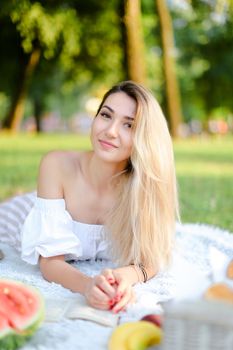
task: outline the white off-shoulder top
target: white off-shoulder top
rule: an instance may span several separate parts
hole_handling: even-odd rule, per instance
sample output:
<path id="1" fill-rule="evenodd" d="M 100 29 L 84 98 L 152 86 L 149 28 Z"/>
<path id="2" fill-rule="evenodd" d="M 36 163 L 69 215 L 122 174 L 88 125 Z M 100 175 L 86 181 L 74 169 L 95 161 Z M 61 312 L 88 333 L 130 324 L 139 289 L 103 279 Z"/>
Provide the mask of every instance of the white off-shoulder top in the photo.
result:
<path id="1" fill-rule="evenodd" d="M 104 226 L 91 224 L 81 223 L 73 220 L 71 216 L 66 209 L 65 203 L 65 199 L 45 199 L 36 197 L 34 204 L 27 217 L 21 229 L 21 256 L 24 261 L 34 265 L 38 263 L 39 256 L 48 257 L 59 255 L 65 255 L 66 260 L 110 259 L 108 252 L 108 245 L 105 236 Z"/>

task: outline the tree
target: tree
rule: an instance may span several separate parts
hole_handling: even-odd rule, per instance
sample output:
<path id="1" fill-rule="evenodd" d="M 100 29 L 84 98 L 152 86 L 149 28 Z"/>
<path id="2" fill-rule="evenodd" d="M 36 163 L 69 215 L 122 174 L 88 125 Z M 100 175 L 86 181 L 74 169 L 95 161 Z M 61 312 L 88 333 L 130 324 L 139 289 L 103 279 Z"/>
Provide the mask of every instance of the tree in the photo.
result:
<path id="1" fill-rule="evenodd" d="M 32 52 L 30 53 L 28 61 L 22 66 L 21 74 L 21 78 L 18 82 L 17 87 L 14 98 L 11 105 L 11 108 L 7 116 L 3 122 L 3 128 L 9 128 L 15 131 L 19 129 L 19 128 L 24 111 L 26 98 L 28 93 L 28 90 L 32 76 L 40 58 L 41 52 L 40 48 L 34 47 Z"/>
<path id="2" fill-rule="evenodd" d="M 156 0 L 156 4 L 158 12 L 159 19 L 161 31 L 161 35 L 163 55 L 163 64 L 165 79 L 166 100 L 167 106 L 168 118 L 172 136 L 175 137 L 179 136 L 179 126 L 183 118 L 182 115 L 182 109 L 181 105 L 180 98 L 179 86 L 176 74 L 175 61 L 174 55 L 175 49 L 173 34 L 173 30 L 171 17 L 165 0 Z"/>
<path id="3" fill-rule="evenodd" d="M 95 89 L 95 82 L 102 80 L 102 84 L 110 84 L 121 78 L 120 56 L 119 35 L 119 28 L 117 27 L 116 0 L 109 1 L 105 0 L 101 2 L 94 0 L 86 2 L 79 0 L 58 0 L 55 5 L 50 2 L 24 0 L 13 5 L 6 2 L 6 9 L 2 18 L 11 18 L 11 25 L 15 27 L 15 32 L 21 35 L 17 38 L 20 48 L 20 53 L 26 62 L 35 48 L 39 48 L 41 53 L 40 58 L 34 68 L 34 74 L 26 75 L 27 84 L 22 84 L 26 71 L 26 63 L 20 65 L 22 73 L 15 76 L 15 81 L 19 81 L 19 88 L 14 92 L 15 97 L 4 125 L 15 129 L 19 128 L 23 113 L 26 96 L 31 99 L 35 107 L 35 113 L 38 117 L 45 107 L 48 99 L 46 95 L 50 94 L 52 89 L 55 96 L 59 89 L 58 105 L 63 106 L 60 102 L 61 97 L 66 98 L 68 94 L 72 95 L 75 90 L 77 94 L 77 87 L 83 90 L 87 89 L 90 82 Z M 15 118 L 15 111 L 19 111 L 17 118 Z M 58 90 L 54 83 L 60 84 Z M 39 129 L 39 116 L 37 120 Z M 14 57 L 16 63 L 18 57 Z M 57 77 L 61 77 L 59 83 Z M 14 95 L 10 91 L 10 96 Z"/>
<path id="4" fill-rule="evenodd" d="M 122 27 L 123 47 L 125 51 L 125 57 L 126 69 L 128 78 L 136 82 L 146 85 L 146 71 L 144 45 L 144 41 L 142 28 L 141 17 L 141 4 L 140 0 L 124 0 L 121 4 L 122 10 L 121 9 L 122 21 Z"/>
<path id="5" fill-rule="evenodd" d="M 192 0 L 187 7 L 180 8 L 173 6 L 170 9 L 174 20 L 176 45 L 179 49 L 178 67 L 181 85 L 183 107 L 186 121 L 193 119 L 200 120 L 205 124 L 206 121 L 214 116 L 223 119 L 227 119 L 233 110 L 232 88 L 233 74 L 232 66 L 233 56 L 233 5 L 232 1 L 226 0 L 219 0 L 208 2 L 203 0 L 197 1 Z"/>
<path id="6" fill-rule="evenodd" d="M 6 104 L 9 108 L 5 108 L 3 112 L 1 105 L 1 122 L 8 112 L 10 106 L 10 102 L 14 103 L 15 98 L 22 82 L 25 69 L 29 59 L 29 55 L 25 54 L 20 44 L 20 37 L 9 17 L 10 16 L 1 16 L 0 47 L 1 47 L 0 64 L 0 77 L 1 75 L 0 83 L 0 87 L 1 95 L 4 95 L 6 99 Z"/>
<path id="7" fill-rule="evenodd" d="M 205 35 L 206 42 L 198 42 L 198 55 L 208 63 L 202 75 L 196 78 L 196 85 L 201 87 L 199 91 L 202 95 L 204 108 L 208 119 L 215 110 L 222 108 L 232 112 L 233 110 L 232 88 L 233 74 L 232 68 L 233 54 L 233 4 L 231 0 L 218 0 L 215 5 L 210 3 L 210 4 L 201 3 L 197 5 L 193 5 L 194 9 L 198 9 L 200 14 L 199 22 L 201 18 L 206 24 L 206 28 L 202 28 L 202 35 Z M 222 114 L 221 118 L 225 118 Z"/>
<path id="8" fill-rule="evenodd" d="M 14 131 L 18 130 L 23 116 L 25 103 L 29 87 L 33 73 L 39 63 L 42 54 L 45 59 L 50 59 L 59 54 L 59 59 L 67 66 L 71 65 L 74 58 L 78 55 L 79 49 L 79 24 L 77 18 L 76 13 L 72 8 L 65 11 L 60 7 L 48 8 L 43 7 L 39 2 L 33 3 L 27 0 L 24 1 L 13 4 L 9 11 L 9 15 L 12 19 L 12 22 L 16 24 L 16 28 L 21 37 L 21 43 L 25 56 L 29 57 L 27 61 L 21 68 L 21 78 L 19 81 L 18 87 L 15 91 L 15 96 L 12 101 L 9 113 L 3 123 L 3 127 L 7 127 Z"/>

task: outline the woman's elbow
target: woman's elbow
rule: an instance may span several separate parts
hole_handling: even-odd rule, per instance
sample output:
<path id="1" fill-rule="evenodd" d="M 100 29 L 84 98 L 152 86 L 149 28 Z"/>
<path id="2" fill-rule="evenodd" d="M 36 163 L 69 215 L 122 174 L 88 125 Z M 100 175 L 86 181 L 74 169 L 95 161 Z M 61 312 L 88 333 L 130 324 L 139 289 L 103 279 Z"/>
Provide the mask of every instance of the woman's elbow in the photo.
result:
<path id="1" fill-rule="evenodd" d="M 60 261 L 63 261 L 64 263 L 64 256 L 49 257 L 47 258 L 40 256 L 39 261 L 39 267 L 43 278 L 49 282 L 53 282 L 54 281 L 56 276 L 59 271 Z"/>
<path id="2" fill-rule="evenodd" d="M 50 267 L 48 259 L 41 256 L 40 255 L 39 262 L 39 267 L 42 275 L 44 279 L 48 281 L 48 282 L 52 282 L 52 279 L 49 272 L 49 267 Z"/>

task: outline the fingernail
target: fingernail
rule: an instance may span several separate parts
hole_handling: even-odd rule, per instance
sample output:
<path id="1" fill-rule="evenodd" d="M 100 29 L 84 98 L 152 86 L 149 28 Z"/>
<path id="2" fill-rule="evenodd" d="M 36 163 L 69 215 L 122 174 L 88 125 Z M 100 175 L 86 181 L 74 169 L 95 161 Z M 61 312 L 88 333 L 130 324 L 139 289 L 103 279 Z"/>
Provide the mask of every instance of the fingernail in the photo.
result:
<path id="1" fill-rule="evenodd" d="M 114 284 L 115 283 L 113 278 L 108 278 L 108 282 L 111 284 Z"/>

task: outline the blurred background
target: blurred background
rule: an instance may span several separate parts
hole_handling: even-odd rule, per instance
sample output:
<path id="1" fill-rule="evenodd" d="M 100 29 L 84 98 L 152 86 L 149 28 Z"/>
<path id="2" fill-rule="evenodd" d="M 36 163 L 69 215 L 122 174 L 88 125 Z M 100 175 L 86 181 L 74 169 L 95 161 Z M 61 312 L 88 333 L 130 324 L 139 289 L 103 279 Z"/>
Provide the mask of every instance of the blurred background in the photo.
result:
<path id="1" fill-rule="evenodd" d="M 43 154 L 52 148 L 85 149 L 90 147 L 88 136 L 92 119 L 102 96 L 112 85 L 122 80 L 131 79 L 150 88 L 163 108 L 174 142 L 182 217 L 186 221 L 210 223 L 233 231 L 233 181 L 233 102 L 232 93 L 233 71 L 233 0 L 227 0 L 49 0 L 45 1 L 15 0 L 1 0 L 0 21 L 0 199 L 35 188 L 38 163 Z"/>

